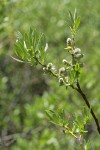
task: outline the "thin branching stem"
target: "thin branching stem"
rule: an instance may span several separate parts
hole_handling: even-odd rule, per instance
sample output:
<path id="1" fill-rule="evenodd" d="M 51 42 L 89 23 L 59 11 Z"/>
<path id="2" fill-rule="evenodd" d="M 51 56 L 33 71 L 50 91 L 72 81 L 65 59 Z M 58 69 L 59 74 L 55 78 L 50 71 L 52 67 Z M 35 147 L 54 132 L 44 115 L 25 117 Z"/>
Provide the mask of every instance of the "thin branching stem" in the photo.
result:
<path id="1" fill-rule="evenodd" d="M 77 90 L 75 87 L 74 89 L 78 91 L 78 94 L 79 92 L 85 102 L 90 111 L 91 114 L 94 119 L 95 122 L 97 127 L 98 132 L 100 135 L 100 125 L 98 120 L 92 108 L 91 107 L 91 106 L 86 96 L 83 92 L 80 86 L 79 81 L 78 80 L 76 86 L 77 84 Z"/>
<path id="2" fill-rule="evenodd" d="M 82 97 L 86 104 L 89 109 L 92 116 L 93 117 L 97 127 L 98 132 L 100 135 L 100 125 L 98 120 L 92 108 L 91 107 L 91 106 L 86 96 L 83 92 L 81 88 L 78 80 L 77 81 L 76 86 L 78 87 L 76 87 L 72 85 L 70 85 L 70 87 L 77 91 Z M 47 70 L 47 72 L 51 74 L 55 77 L 58 78 L 58 75 L 54 74 L 51 70 Z M 35 56 L 35 60 L 43 67 L 46 67 L 46 65 L 42 64 Z"/>
<path id="3" fill-rule="evenodd" d="M 43 67 L 46 67 L 46 65 L 41 63 L 38 59 L 39 58 L 35 57 L 34 58 L 38 63 L 39 64 Z M 58 75 L 54 73 L 50 70 L 46 70 L 47 72 L 51 74 L 55 77 L 58 78 Z"/>

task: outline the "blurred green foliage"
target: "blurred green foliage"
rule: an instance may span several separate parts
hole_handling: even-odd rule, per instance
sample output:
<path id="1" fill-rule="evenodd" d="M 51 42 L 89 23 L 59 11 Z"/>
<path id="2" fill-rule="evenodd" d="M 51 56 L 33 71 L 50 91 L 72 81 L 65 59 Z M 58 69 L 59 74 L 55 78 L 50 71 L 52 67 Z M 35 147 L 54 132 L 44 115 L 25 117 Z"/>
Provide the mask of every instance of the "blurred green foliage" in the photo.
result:
<path id="1" fill-rule="evenodd" d="M 36 68 L 29 66 L 26 64 L 21 64 L 13 60 L 10 56 L 15 54 L 13 49 L 16 37 L 16 34 L 19 29 L 23 33 L 29 30 L 30 26 L 32 26 L 45 34 L 47 41 L 49 45 L 48 54 L 48 62 L 53 61 L 56 65 L 60 65 L 62 58 L 66 58 L 67 54 L 64 49 L 66 46 L 66 40 L 69 35 L 69 29 L 68 31 L 66 20 L 67 20 L 68 10 L 74 11 L 76 7 L 78 14 L 82 17 L 81 22 L 77 37 L 77 45 L 82 48 L 83 53 L 85 54 L 84 61 L 85 68 L 81 76 L 81 84 L 85 93 L 86 93 L 91 104 L 98 118 L 100 118 L 100 111 L 99 107 L 100 103 L 100 91 L 99 93 L 100 85 L 100 78 L 99 74 L 100 64 L 100 49 L 99 51 L 100 44 L 99 40 L 100 36 L 100 14 L 99 16 L 100 9 L 99 0 L 95 0 L 95 5 L 93 0 L 81 0 L 81 2 L 74 0 L 54 0 L 56 1 L 48 0 L 49 1 L 43 0 L 1 0 L 0 3 L 0 136 L 0 140 L 1 150 L 25 150 L 29 149 L 46 150 L 67 150 L 65 149 L 73 150 L 74 148 L 81 149 L 78 144 L 73 137 L 69 135 L 65 135 L 60 128 L 55 126 L 49 122 L 48 118 L 45 112 L 46 109 L 56 109 L 60 108 L 65 110 L 66 119 L 72 120 L 76 113 L 82 116 L 81 110 L 82 110 L 81 104 L 84 103 L 77 93 L 76 93 L 70 89 L 67 91 L 62 87 L 59 88 L 59 84 L 53 79 L 44 74 L 42 70 L 38 65 Z M 96 131 L 96 127 L 94 122 L 91 116 L 90 117 L 89 122 L 86 128 L 89 132 L 85 138 L 86 140 L 86 150 L 92 149 L 99 150 L 100 146 L 99 137 L 98 133 Z"/>

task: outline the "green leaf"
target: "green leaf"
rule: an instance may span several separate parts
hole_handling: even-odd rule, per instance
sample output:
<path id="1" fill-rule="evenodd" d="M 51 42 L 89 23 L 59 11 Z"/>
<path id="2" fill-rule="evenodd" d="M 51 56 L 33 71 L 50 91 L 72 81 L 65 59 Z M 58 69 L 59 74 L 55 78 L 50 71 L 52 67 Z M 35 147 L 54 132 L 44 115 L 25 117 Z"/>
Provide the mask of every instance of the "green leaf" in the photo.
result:
<path id="1" fill-rule="evenodd" d="M 25 63 L 25 61 L 18 59 L 12 56 L 10 56 L 11 58 L 19 62 L 24 63 Z"/>
<path id="2" fill-rule="evenodd" d="M 72 33 L 72 35 L 76 35 L 75 34 L 79 26 L 80 22 L 80 17 L 77 17 L 77 15 L 76 8 L 73 16 L 70 10 L 69 13 L 69 19 L 67 25 L 70 29 Z"/>
<path id="3" fill-rule="evenodd" d="M 80 67 L 79 63 L 76 63 L 75 67 L 75 71 L 79 71 Z"/>
<path id="4" fill-rule="evenodd" d="M 74 12 L 74 18 L 73 16 L 74 19 L 74 23 L 77 17 L 77 13 L 76 8 Z"/>
<path id="5" fill-rule="evenodd" d="M 81 18 L 79 17 L 78 17 L 75 22 L 74 27 L 75 32 L 78 28 L 79 27 Z"/>
<path id="6" fill-rule="evenodd" d="M 68 24 L 69 21 L 66 22 L 66 23 L 69 29 L 72 31 L 72 26 L 69 22 Z"/>
<path id="7" fill-rule="evenodd" d="M 50 123 L 51 122 L 54 124 L 59 124 L 59 118 L 57 114 L 55 114 L 57 113 L 52 110 L 46 110 L 46 113 L 50 119 Z"/>
<path id="8" fill-rule="evenodd" d="M 72 14 L 70 10 L 69 11 L 69 16 L 72 23 L 73 25 L 74 23 L 74 19 Z"/>
<path id="9" fill-rule="evenodd" d="M 31 43 L 29 39 L 29 37 L 25 32 L 24 36 L 24 40 L 26 44 L 26 46 L 29 50 L 31 47 Z"/>
<path id="10" fill-rule="evenodd" d="M 69 72 L 70 77 L 71 81 L 71 83 L 72 85 L 75 80 L 75 72 L 72 68 Z"/>
<path id="11" fill-rule="evenodd" d="M 48 117 L 52 120 L 53 120 L 53 113 L 49 110 L 45 110 L 46 113 Z"/>
<path id="12" fill-rule="evenodd" d="M 89 114 L 90 114 L 88 109 L 84 106 L 82 112 L 82 113 L 84 116 L 84 124 L 85 126 L 88 121 L 89 119 Z"/>
<path id="13" fill-rule="evenodd" d="M 83 117 L 80 115 L 76 115 L 76 119 L 78 127 L 80 132 L 83 132 L 84 130 Z"/>
<path id="14" fill-rule="evenodd" d="M 17 41 L 14 47 L 16 55 L 19 57 L 21 58 L 19 59 L 26 60 L 28 62 L 29 62 L 33 65 L 34 63 L 37 64 L 36 61 L 37 60 L 38 60 L 43 63 L 44 62 L 45 54 L 46 39 L 44 34 L 37 31 L 38 30 L 32 30 L 34 29 L 30 28 L 29 32 L 25 33 L 24 35 L 19 32 L 18 33 L 17 37 Z"/>
<path id="15" fill-rule="evenodd" d="M 72 132 L 74 133 L 76 131 L 77 127 L 75 123 L 73 123 Z"/>
<path id="16" fill-rule="evenodd" d="M 69 51 L 70 49 L 72 52 L 72 47 L 70 46 L 65 47 L 67 48 L 63 48 Z"/>
<path id="17" fill-rule="evenodd" d="M 64 120 L 65 118 L 65 113 L 63 109 L 58 109 L 57 112 L 60 118 L 60 119 Z"/>
<path id="18" fill-rule="evenodd" d="M 20 48 L 20 44 L 15 44 L 14 47 L 16 55 L 22 59 L 24 59 L 25 56 L 23 51 L 21 47 Z"/>

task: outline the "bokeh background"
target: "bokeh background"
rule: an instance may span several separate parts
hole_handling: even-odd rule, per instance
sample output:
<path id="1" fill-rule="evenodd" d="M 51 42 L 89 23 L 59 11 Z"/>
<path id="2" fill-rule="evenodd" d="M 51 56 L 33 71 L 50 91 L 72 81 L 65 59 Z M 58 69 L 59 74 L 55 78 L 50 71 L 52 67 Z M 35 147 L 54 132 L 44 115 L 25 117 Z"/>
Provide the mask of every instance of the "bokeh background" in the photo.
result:
<path id="1" fill-rule="evenodd" d="M 0 139 L 0 150 L 5 150 L 67 150 L 65 149 L 72 150 L 79 146 L 75 141 L 75 139 L 69 135 L 65 135 L 59 127 L 57 127 L 50 123 L 48 118 L 46 115 L 45 110 L 49 109 L 53 109 L 64 108 L 67 118 L 66 116 L 66 120 L 75 114 L 80 113 L 83 105 L 84 107 L 84 103 L 80 96 L 71 89 L 65 90 L 64 87 L 59 87 L 59 83 L 53 78 L 43 73 L 42 68 L 39 66 L 35 67 L 24 64 L 19 63 L 13 60 L 10 56 L 14 56 L 14 44 L 16 40 L 16 35 L 17 31 L 21 31 L 23 33 L 28 31 L 30 26 L 32 26 L 42 32 L 46 35 L 47 42 L 49 46 L 47 53 L 47 62 L 52 62 L 58 67 L 62 65 L 62 59 L 67 57 L 68 53 L 64 49 L 66 46 L 66 40 L 70 35 L 70 33 L 66 23 L 68 15 L 68 10 L 72 11 L 73 14 L 76 7 L 78 13 L 81 17 L 81 22 L 80 27 L 77 34 L 76 43 L 81 49 L 84 54 L 84 70 L 81 76 L 81 85 L 89 100 L 100 122 L 100 52 L 100 1 L 98 0 L 39 0 L 0 0 Z M 93 119 L 90 115 L 89 121 L 87 126 L 88 132 L 85 137 L 89 144 L 88 149 L 95 150 L 100 150 L 100 138 L 96 130 L 96 127 Z"/>

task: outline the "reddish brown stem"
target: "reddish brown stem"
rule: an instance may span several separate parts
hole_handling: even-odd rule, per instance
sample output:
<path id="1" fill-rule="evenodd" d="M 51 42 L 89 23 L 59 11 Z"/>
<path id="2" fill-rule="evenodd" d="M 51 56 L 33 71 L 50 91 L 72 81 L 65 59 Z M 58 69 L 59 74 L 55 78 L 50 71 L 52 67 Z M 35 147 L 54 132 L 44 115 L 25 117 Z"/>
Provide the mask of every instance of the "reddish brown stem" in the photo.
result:
<path id="1" fill-rule="evenodd" d="M 75 89 L 79 92 L 86 104 L 89 109 L 92 116 L 93 117 L 97 127 L 98 132 L 100 135 L 100 125 L 98 120 L 92 108 L 91 107 L 89 102 L 86 96 L 83 92 L 78 81 L 77 82 L 77 89 Z"/>

